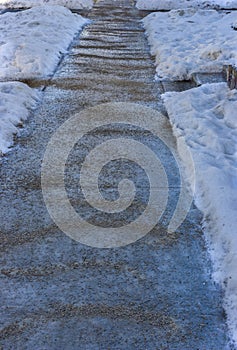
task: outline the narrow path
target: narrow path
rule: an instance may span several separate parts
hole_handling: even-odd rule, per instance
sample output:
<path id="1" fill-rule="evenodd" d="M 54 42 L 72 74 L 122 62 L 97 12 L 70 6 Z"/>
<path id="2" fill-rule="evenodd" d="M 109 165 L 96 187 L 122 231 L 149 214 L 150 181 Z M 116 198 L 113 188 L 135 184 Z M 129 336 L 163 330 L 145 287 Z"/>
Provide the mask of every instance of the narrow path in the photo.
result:
<path id="1" fill-rule="evenodd" d="M 25 127 L 13 151 L 1 161 L 0 223 L 1 241 L 1 295 L 2 301 L 0 338 L 3 349 L 160 349 L 182 350 L 199 349 L 225 349 L 227 341 L 221 291 L 210 278 L 210 263 L 206 252 L 200 223 L 202 218 L 200 212 L 193 206 L 189 215 L 177 232 L 171 235 L 166 232 L 167 223 L 174 208 L 175 198 L 180 187 L 171 158 L 164 152 L 163 159 L 170 172 L 173 191 L 169 200 L 167 210 L 158 225 L 142 239 L 128 246 L 112 249 L 98 249 L 89 247 L 72 240 L 59 230 L 50 217 L 43 201 L 40 182 L 41 163 L 47 143 L 57 128 L 73 114 L 86 108 L 107 102 L 133 102 L 163 111 L 160 95 L 163 90 L 162 86 L 153 80 L 155 70 L 140 21 L 142 14 L 137 11 L 130 0 L 100 0 L 88 15 L 94 22 L 83 31 L 81 39 L 75 42 L 69 55 L 65 58 L 45 91 L 42 105 Z M 112 137 L 132 137 L 147 144 L 160 155 L 165 151 L 152 135 L 141 130 L 113 125 L 96 131 L 75 146 L 69 157 L 65 181 L 71 201 L 83 215 L 87 215 L 92 222 L 106 226 L 122 217 L 113 218 L 112 222 L 105 216 L 90 209 L 78 192 L 76 185 L 78 167 L 91 147 Z M 144 174 L 132 164 L 114 162 L 102 175 L 102 188 L 106 189 L 106 183 L 122 169 L 131 177 L 136 177 L 140 190 L 136 210 L 142 209 L 147 200 L 147 189 Z M 171 129 L 168 123 L 164 131 L 172 139 Z"/>
<path id="2" fill-rule="evenodd" d="M 125 101 L 141 103 L 153 107 L 157 107 L 160 93 L 163 91 L 161 84 L 154 82 L 154 68 L 149 53 L 149 49 L 141 26 L 139 22 L 140 18 L 137 11 L 132 7 L 132 2 L 126 1 L 102 2 L 98 2 L 89 17 L 93 22 L 90 26 L 86 28 L 80 37 L 80 41 L 74 45 L 71 55 L 67 56 L 52 82 L 59 88 L 77 90 L 81 100 L 83 101 L 85 107 L 95 105 L 99 103 L 108 102 Z"/>

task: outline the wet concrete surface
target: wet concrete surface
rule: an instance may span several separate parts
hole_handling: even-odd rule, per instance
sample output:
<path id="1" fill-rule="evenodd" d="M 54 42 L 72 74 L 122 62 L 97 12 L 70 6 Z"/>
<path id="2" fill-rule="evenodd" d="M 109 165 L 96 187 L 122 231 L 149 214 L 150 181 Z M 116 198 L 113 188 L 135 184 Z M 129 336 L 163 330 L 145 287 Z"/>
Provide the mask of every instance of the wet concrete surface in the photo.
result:
<path id="1" fill-rule="evenodd" d="M 169 199 L 165 213 L 154 229 L 143 238 L 127 246 L 110 249 L 93 248 L 72 240 L 57 228 L 47 211 L 41 192 L 41 164 L 48 141 L 59 126 L 75 113 L 99 104 L 109 102 L 133 102 L 165 112 L 159 95 L 165 90 L 161 83 L 154 81 L 155 69 L 140 21 L 143 14 L 136 10 L 131 0 L 105 0 L 97 2 L 94 8 L 88 15 L 93 21 L 74 42 L 69 55 L 64 58 L 53 78 L 47 82 L 42 104 L 27 123 L 16 143 L 14 150 L 1 160 L 0 221 L 1 249 L 1 318 L 0 343 L 3 349 L 119 349 L 220 350 L 227 349 L 227 333 L 225 316 L 222 306 L 222 290 L 211 280 L 211 264 L 206 249 L 201 225 L 202 215 L 193 204 L 186 219 L 177 231 L 171 234 L 167 232 L 167 226 L 176 204 L 180 189 L 180 182 L 176 165 L 167 151 L 152 134 L 140 129 L 114 125 L 98 129 L 78 142 L 68 158 L 65 181 L 69 196 L 76 210 L 96 224 L 113 225 L 115 221 L 129 220 L 143 208 L 147 201 L 148 185 L 144 172 L 133 164 L 119 161 L 110 163 L 103 171 L 99 180 L 102 191 L 107 198 L 116 199 L 116 185 L 120 178 L 117 174 L 121 169 L 124 173 L 123 177 L 134 178 L 139 191 L 131 214 L 116 219 L 101 215 L 90 208 L 77 190 L 78 173 L 81 163 L 91 147 L 108 139 L 121 136 L 133 138 L 148 145 L 160 156 L 170 178 Z M 164 132 L 175 143 L 168 120 Z"/>

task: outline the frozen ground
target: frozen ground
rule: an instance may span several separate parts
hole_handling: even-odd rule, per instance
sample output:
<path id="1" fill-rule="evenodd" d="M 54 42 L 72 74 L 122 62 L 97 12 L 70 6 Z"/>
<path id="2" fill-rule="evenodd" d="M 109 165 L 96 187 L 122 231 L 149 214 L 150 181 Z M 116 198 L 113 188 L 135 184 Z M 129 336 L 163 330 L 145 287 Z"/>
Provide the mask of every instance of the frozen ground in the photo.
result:
<path id="1" fill-rule="evenodd" d="M 46 5 L 33 8 L 25 11 L 14 13 L 6 13 L 0 16 L 0 40 L 1 44 L 0 57 L 0 80 L 7 80 L 44 77 L 52 73 L 57 65 L 62 53 L 65 53 L 73 38 L 82 28 L 88 21 L 78 14 L 73 14 L 67 9 L 61 6 L 50 6 Z"/>
<path id="2" fill-rule="evenodd" d="M 93 0 L 0 0 L 0 8 L 4 9 L 7 8 L 20 8 L 37 6 L 42 5 L 59 5 L 67 7 L 73 9 L 88 9 L 92 8 L 93 4 Z"/>
<path id="3" fill-rule="evenodd" d="M 229 326 L 237 343 L 237 297 L 236 293 L 237 287 L 237 238 L 236 234 L 237 220 L 237 202 L 236 198 L 237 182 L 237 121 L 236 117 L 237 103 L 237 91 L 228 89 L 225 83 L 209 84 L 180 93 L 172 92 L 165 93 L 163 97 L 176 138 L 184 138 L 192 153 L 196 170 L 196 203 L 205 215 L 206 237 L 214 264 L 214 274 L 215 280 L 221 283 L 225 290 L 225 306 L 227 313 Z"/>
<path id="4" fill-rule="evenodd" d="M 17 127 L 29 116 L 30 110 L 34 108 L 39 97 L 39 93 L 26 85 L 20 82 L 2 82 L 0 85 L 0 153 L 6 153 L 9 149 L 12 144 L 13 140 L 13 134 L 16 134 L 18 131 Z"/>
<path id="5" fill-rule="evenodd" d="M 194 8 L 195 7 L 208 7 L 217 8 L 230 9 L 237 8 L 237 0 L 191 0 L 193 1 L 187 0 L 137 0 L 137 6 L 139 9 L 152 10 L 165 10 L 178 9 L 190 7 Z"/>
<path id="6" fill-rule="evenodd" d="M 42 78 L 51 75 L 54 71 L 60 59 L 62 53 L 65 53 L 73 38 L 82 28 L 88 21 L 79 15 L 73 14 L 67 9 L 61 6 L 51 6 L 45 5 L 21 12 L 13 13 L 6 13 L 0 16 L 0 80 L 5 82 L 0 84 L 0 95 L 1 99 L 0 110 L 0 152 L 5 153 L 12 144 L 13 134 L 17 132 L 16 124 L 26 119 L 33 104 L 36 94 L 34 90 L 23 84 L 17 82 L 13 82 L 14 80 Z M 13 83 L 7 83 L 9 80 Z"/>
<path id="7" fill-rule="evenodd" d="M 214 10 L 203 10 L 187 9 L 185 10 L 173 10 L 167 13 L 153 13 L 147 16 L 143 21 L 151 48 L 151 53 L 156 56 L 157 75 L 159 79 L 180 80 L 184 80 L 189 79 L 194 72 L 221 72 L 224 64 L 233 64 L 237 62 L 237 31 L 233 29 L 237 23 L 237 17 L 235 11 L 228 14 L 220 13 Z"/>

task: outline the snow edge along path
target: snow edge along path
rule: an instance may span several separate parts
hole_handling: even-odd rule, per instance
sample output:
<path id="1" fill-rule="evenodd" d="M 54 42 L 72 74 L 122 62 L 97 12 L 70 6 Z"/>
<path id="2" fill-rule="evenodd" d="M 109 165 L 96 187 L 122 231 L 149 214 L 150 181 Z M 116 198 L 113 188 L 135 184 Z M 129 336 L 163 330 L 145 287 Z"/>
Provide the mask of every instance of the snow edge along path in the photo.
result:
<path id="1" fill-rule="evenodd" d="M 37 90 L 31 88 L 27 85 L 23 83 L 19 82 L 0 82 L 0 148 L 0 156 L 7 153 L 10 149 L 13 144 L 13 135 L 18 133 L 17 126 L 22 125 L 22 122 L 25 121 L 36 107 L 41 95 Z"/>
<path id="2" fill-rule="evenodd" d="M 26 8 L 43 5 L 58 5 L 65 6 L 65 7 L 77 10 L 80 9 L 90 9 L 92 8 L 94 3 L 93 0 L 0 0 L 0 9 L 13 8 Z"/>
<path id="3" fill-rule="evenodd" d="M 237 148 L 236 144 L 237 134 L 237 121 L 236 117 L 237 103 L 237 90 L 230 90 L 225 83 L 207 84 L 182 92 L 168 92 L 162 95 L 178 145 L 180 137 L 184 139 L 192 154 L 194 160 L 196 175 L 195 203 L 204 214 L 204 232 L 214 267 L 213 276 L 215 281 L 222 284 L 225 293 L 224 307 L 227 314 L 227 322 L 237 349 L 237 250 L 237 200 L 236 196 L 237 186 Z M 186 171 L 189 177 L 188 168 Z"/>
<path id="4" fill-rule="evenodd" d="M 62 54 L 66 52 L 74 37 L 82 30 L 83 26 L 89 23 L 90 21 L 80 16 L 61 6 L 39 6 L 32 9 L 15 13 L 7 13 L 0 16 L 0 40 L 1 44 L 0 57 L 0 98 L 0 155 L 8 152 L 13 143 L 13 135 L 17 133 L 17 126 L 27 119 L 31 112 L 36 106 L 36 101 L 39 101 L 41 94 L 36 90 L 31 88 L 25 84 L 13 80 L 45 78 L 43 77 L 52 75 L 57 66 Z"/>
<path id="5" fill-rule="evenodd" d="M 232 9 L 237 8 L 237 0 L 191 0 L 193 1 L 187 0 L 148 0 L 150 1 L 144 0 L 137 0 L 136 5 L 137 8 L 141 10 L 155 10 L 159 11 L 163 10 L 182 9 L 190 7 L 195 8 L 204 8 L 209 7 L 213 8 Z"/>
<path id="6" fill-rule="evenodd" d="M 0 57 L 0 80 L 15 80 L 41 78 L 52 74 L 59 61 L 62 53 L 66 53 L 69 46 L 76 34 L 80 32 L 84 26 L 90 22 L 90 21 L 77 14 L 73 14 L 70 10 L 60 6 L 47 6 L 39 6 L 28 10 L 15 13 L 6 13 L 0 16 L 0 40 L 1 44 Z"/>

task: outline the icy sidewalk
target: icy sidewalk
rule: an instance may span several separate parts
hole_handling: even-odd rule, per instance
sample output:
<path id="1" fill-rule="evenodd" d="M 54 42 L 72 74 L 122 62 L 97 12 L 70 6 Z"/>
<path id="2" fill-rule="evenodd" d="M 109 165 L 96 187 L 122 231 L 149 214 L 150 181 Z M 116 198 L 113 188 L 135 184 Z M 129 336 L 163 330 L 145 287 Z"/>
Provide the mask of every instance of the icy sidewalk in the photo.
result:
<path id="1" fill-rule="evenodd" d="M 48 214 L 42 196 L 40 180 L 42 159 L 49 139 L 68 118 L 76 113 L 106 102 L 131 102 L 158 110 L 162 109 L 161 95 L 163 89 L 161 84 L 154 82 L 155 69 L 149 54 L 149 50 L 140 21 L 139 13 L 128 0 L 99 1 L 89 16 L 95 21 L 83 31 L 80 41 L 75 42 L 70 55 L 65 58 L 56 74 L 46 89 L 42 106 L 24 129 L 15 149 L 1 164 L 0 225 L 2 246 L 1 271 L 2 313 L 1 343 L 4 349 L 16 348 L 33 349 L 159 349 L 166 348 L 174 350 L 195 349 L 227 349 L 227 332 L 222 305 L 222 293 L 210 277 L 211 266 L 206 250 L 200 223 L 202 219 L 201 213 L 193 206 L 179 230 L 171 234 L 167 232 L 167 224 L 174 210 L 181 186 L 177 169 L 170 154 L 161 142 L 150 132 L 133 126 L 113 124 L 98 128 L 86 135 L 74 148 L 68 158 L 65 177 L 65 182 L 70 200 L 76 210 L 88 220 L 101 227 L 119 225 L 132 217 L 122 213 L 116 217 L 109 217 L 88 206 L 79 187 L 79 175 L 82 162 L 91 149 L 107 140 L 124 138 L 146 144 L 160 158 L 169 178 L 169 198 L 167 207 L 161 220 L 149 234 L 131 245 L 112 249 L 98 249 L 83 245 L 71 239 L 58 229 Z M 132 215 L 142 212 L 147 202 L 149 187 L 144 172 L 133 163 L 120 160 L 109 163 L 100 176 L 100 188 L 105 198 L 116 199 L 118 183 L 121 175 L 133 179 L 139 191 Z M 171 127 L 167 119 L 161 131 L 175 146 Z M 141 107 L 141 121 L 146 122 L 147 116 Z"/>

